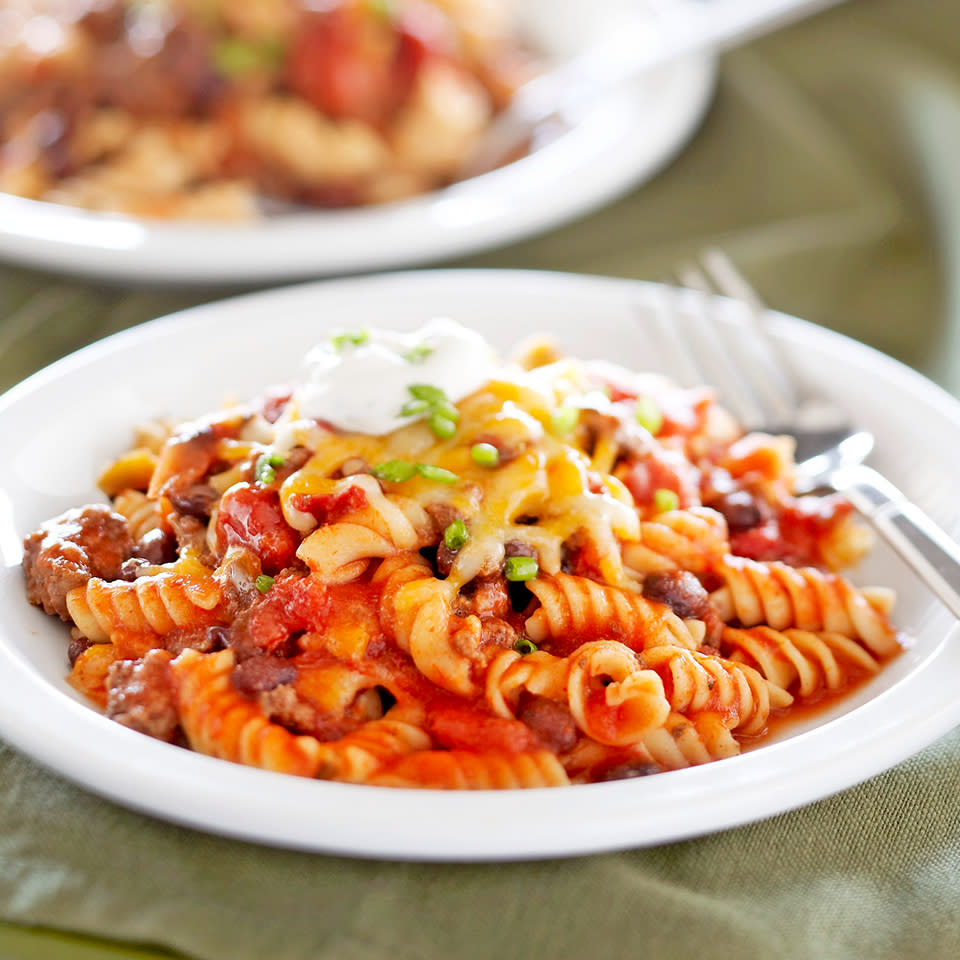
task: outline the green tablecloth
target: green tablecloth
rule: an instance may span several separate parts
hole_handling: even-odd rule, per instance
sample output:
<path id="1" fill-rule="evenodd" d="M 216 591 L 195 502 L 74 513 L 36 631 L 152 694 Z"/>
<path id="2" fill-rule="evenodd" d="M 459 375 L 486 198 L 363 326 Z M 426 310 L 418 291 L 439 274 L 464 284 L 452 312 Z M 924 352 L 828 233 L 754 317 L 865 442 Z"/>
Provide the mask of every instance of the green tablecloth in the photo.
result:
<path id="1" fill-rule="evenodd" d="M 844 794 L 758 824 L 662 848 L 544 863 L 441 866 L 359 862 L 273 850 L 204 835 L 139 816 L 77 789 L 0 744 L 0 920 L 0 956 L 15 958 L 158 957 L 157 947 L 199 958 L 320 958 L 332 960 L 644 956 L 678 958 L 726 955 L 742 958 L 960 957 L 960 732 L 954 732 L 909 761 Z M 773 305 L 847 333 L 898 357 L 960 394 L 960 4 L 955 0 L 855 0 L 726 57 L 715 103 L 699 135 L 668 170 L 615 205 L 544 237 L 462 261 L 462 265 L 546 268 L 656 278 L 707 242 L 723 245 Z M 87 341 L 221 291 L 132 291 L 0 268 L 0 388 Z"/>

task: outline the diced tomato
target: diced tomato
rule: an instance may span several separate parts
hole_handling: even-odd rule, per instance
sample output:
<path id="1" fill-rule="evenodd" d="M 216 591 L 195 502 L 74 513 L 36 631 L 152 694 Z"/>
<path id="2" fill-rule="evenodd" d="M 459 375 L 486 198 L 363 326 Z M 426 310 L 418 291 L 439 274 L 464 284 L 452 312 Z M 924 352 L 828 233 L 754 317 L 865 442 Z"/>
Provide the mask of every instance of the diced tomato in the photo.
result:
<path id="1" fill-rule="evenodd" d="M 731 552 L 735 555 L 759 561 L 781 560 L 792 565 L 808 565 L 814 561 L 807 550 L 799 549 L 784 539 L 776 521 L 771 521 L 730 535 Z"/>
<path id="2" fill-rule="evenodd" d="M 237 545 L 246 547 L 259 556 L 264 573 L 273 575 L 290 565 L 301 540 L 299 534 L 288 525 L 283 517 L 277 490 L 240 483 L 228 489 L 220 500 L 216 528 L 218 547 L 222 553 L 229 547 Z"/>
<path id="3" fill-rule="evenodd" d="M 262 600 L 258 600 L 251 613 L 249 623 L 249 632 L 257 646 L 266 651 L 275 651 L 284 645 L 292 634 L 304 631 L 318 631 L 322 629 L 329 613 L 330 599 L 326 587 L 311 576 L 301 577 L 287 576 L 277 578 Z"/>
<path id="4" fill-rule="evenodd" d="M 812 565 L 821 562 L 819 543 L 831 528 L 853 509 L 848 502 L 839 497 L 825 497 L 803 497 L 790 501 L 781 507 L 776 518 L 746 530 L 735 532 L 730 536 L 731 549 L 734 554 L 757 560 L 781 560 L 794 565 Z"/>
<path id="5" fill-rule="evenodd" d="M 587 537 L 578 537 L 572 545 L 573 549 L 573 557 L 569 572 L 573 575 L 588 578 L 602 582 L 603 576 L 601 569 L 603 559 L 595 543 Z"/>
<path id="6" fill-rule="evenodd" d="M 426 5 L 408 4 L 396 18 L 387 17 L 362 0 L 346 0 L 327 9 L 305 12 L 295 33 L 288 61 L 288 81 L 292 90 L 325 114 L 335 118 L 360 120 L 376 125 L 380 124 L 407 99 L 422 65 L 429 57 L 442 55 L 452 47 L 452 32 L 446 18 L 440 11 Z"/>
<path id="7" fill-rule="evenodd" d="M 363 508 L 368 502 L 365 492 L 359 487 L 352 486 L 337 494 L 293 494 L 290 498 L 290 505 L 298 511 L 312 515 L 320 525 L 335 522 L 347 514 Z"/>
<path id="8" fill-rule="evenodd" d="M 428 731 L 437 743 L 450 749 L 461 749 L 481 751 L 526 752 L 542 748 L 536 734 L 520 721 L 508 718 L 496 717 L 466 708 L 441 706 L 431 711 L 427 723 Z"/>
<path id="9" fill-rule="evenodd" d="M 310 11 L 305 13 L 295 34 L 288 62 L 289 83 L 293 91 L 324 113 L 332 117 L 357 119 L 375 124 L 380 122 L 395 99 L 392 80 L 396 41 L 391 24 L 378 21 L 377 15 L 364 4 L 347 2 L 322 11 Z"/>
<path id="10" fill-rule="evenodd" d="M 278 419 L 291 398 L 292 392 L 291 388 L 278 386 L 269 389 L 265 394 L 263 400 L 262 413 L 265 419 L 271 423 L 275 423 Z"/>
<path id="11" fill-rule="evenodd" d="M 641 459 L 629 463 L 622 472 L 620 478 L 630 491 L 638 505 L 651 505 L 658 489 L 670 490 L 678 495 L 680 508 L 698 504 L 699 497 L 698 471 L 681 453 L 668 450 L 652 451 Z"/>
<path id="12" fill-rule="evenodd" d="M 408 3 L 401 11 L 398 24 L 398 44 L 394 67 L 394 82 L 397 90 L 401 92 L 400 102 L 405 100 L 415 81 L 420 68 L 431 58 L 448 57 L 452 54 L 455 44 L 452 27 L 446 16 L 436 6 L 419 3 Z"/>

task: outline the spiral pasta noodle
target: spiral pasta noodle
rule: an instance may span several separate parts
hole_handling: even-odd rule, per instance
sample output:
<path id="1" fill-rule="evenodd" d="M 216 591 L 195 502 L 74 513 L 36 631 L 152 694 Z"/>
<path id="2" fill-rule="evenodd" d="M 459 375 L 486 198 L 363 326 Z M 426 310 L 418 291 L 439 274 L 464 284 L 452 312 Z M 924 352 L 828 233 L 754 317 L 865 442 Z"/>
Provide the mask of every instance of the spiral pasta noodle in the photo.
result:
<path id="1" fill-rule="evenodd" d="M 526 632 L 536 642 L 563 638 L 590 639 L 611 635 L 619 637 L 638 649 L 670 642 L 690 649 L 696 645 L 695 633 L 670 608 L 619 588 L 599 583 L 587 578 L 560 573 L 550 578 L 539 578 L 530 584 L 530 589 L 540 602 L 540 606 L 525 623 Z"/>
<path id="2" fill-rule="evenodd" d="M 740 746 L 722 717 L 716 714 L 702 713 L 689 718 L 681 714 L 671 713 L 662 727 L 648 734 L 644 739 L 642 745 L 654 763 L 668 770 L 685 768 L 735 756 L 740 753 Z"/>
<path id="3" fill-rule="evenodd" d="M 692 507 L 686 510 L 667 511 L 652 519 L 641 521 L 639 542 L 626 544 L 623 548 L 623 557 L 627 567 L 639 573 L 649 573 L 680 569 L 704 574 L 730 550 L 727 526 L 722 514 L 710 508 Z"/>
<path id="4" fill-rule="evenodd" d="M 396 762 L 370 780 L 375 785 L 402 787 L 418 786 L 439 789 L 511 789 L 564 786 L 570 783 L 563 766 L 554 755 L 546 751 L 532 753 L 502 754 L 491 753 L 481 754 L 453 750 L 449 751 L 425 751 L 412 754 Z"/>
<path id="5" fill-rule="evenodd" d="M 805 630 L 823 630 L 860 638 L 874 654 L 890 657 L 898 648 L 895 632 L 885 612 L 871 596 L 857 589 L 842 576 L 824 573 L 812 567 L 796 568 L 780 562 L 760 563 L 731 555 L 717 570 L 726 584 L 711 596 L 722 619 L 729 621 L 734 618 L 747 627 L 764 624 L 778 630 L 794 627 Z"/>
<path id="6" fill-rule="evenodd" d="M 706 712 L 720 715 L 727 726 L 746 735 L 757 735 L 765 729 L 771 709 L 787 707 L 793 699 L 786 691 L 769 680 L 751 666 L 675 647 L 660 647 L 644 651 L 643 662 L 662 679 L 669 704 L 674 712 L 686 715 Z"/>
<path id="7" fill-rule="evenodd" d="M 510 653 L 502 654 L 488 669 L 486 696 L 493 711 L 501 716 L 515 716 L 518 698 L 524 692 L 565 702 L 579 729 L 596 742 L 614 746 L 624 746 L 638 742 L 646 732 L 662 724 L 670 710 L 659 675 L 644 666 L 632 649 L 616 641 L 593 641 L 582 645 L 574 654 L 562 659 L 543 652 L 522 658 Z"/>
<path id="8" fill-rule="evenodd" d="M 208 755 L 277 772 L 309 777 L 316 776 L 320 768 L 321 744 L 315 737 L 293 735 L 284 727 L 270 721 L 259 707 L 234 689 L 229 679 L 234 665 L 234 653 L 228 650 L 206 655 L 186 649 L 170 665 L 174 678 L 181 725 L 185 736 L 193 749 Z"/>
<path id="9" fill-rule="evenodd" d="M 725 628 L 723 632 L 723 648 L 726 656 L 752 664 L 762 675 L 783 689 L 795 688 L 798 698 L 810 698 L 822 689 L 834 691 L 844 689 L 852 674 L 869 675 L 879 671 L 879 662 L 859 641 L 839 633 L 826 631 L 817 632 L 793 628 L 781 631 L 761 626 L 748 629 Z"/>
<path id="10" fill-rule="evenodd" d="M 333 583 L 353 580 L 364 572 L 371 559 L 387 557 L 402 551 L 415 549 L 426 544 L 430 523 L 424 511 L 411 501 L 400 501 L 383 493 L 378 482 L 368 474 L 343 480 L 334 491 L 334 495 L 342 494 L 347 487 L 362 491 L 365 501 L 364 506 L 347 514 L 337 522 L 319 527 L 306 537 L 296 553 L 319 579 Z"/>
<path id="11" fill-rule="evenodd" d="M 67 595 L 67 605 L 71 617 L 84 636 L 93 641 L 106 642 L 119 632 L 167 634 L 174 630 L 213 624 L 219 620 L 217 609 L 223 597 L 218 582 L 211 578 L 197 578 L 162 572 L 155 577 L 128 582 L 108 582 L 92 577 L 85 586 L 74 589 Z"/>

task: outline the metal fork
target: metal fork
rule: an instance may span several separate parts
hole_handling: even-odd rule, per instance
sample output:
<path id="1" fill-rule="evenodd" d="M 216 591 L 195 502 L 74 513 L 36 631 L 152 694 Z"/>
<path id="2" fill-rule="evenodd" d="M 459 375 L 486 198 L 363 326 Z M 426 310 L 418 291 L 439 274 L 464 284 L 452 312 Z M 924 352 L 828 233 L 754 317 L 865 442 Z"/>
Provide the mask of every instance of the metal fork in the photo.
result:
<path id="1" fill-rule="evenodd" d="M 769 329 L 767 308 L 723 252 L 708 249 L 701 256 L 699 265 L 687 265 L 679 271 L 680 288 L 673 288 L 672 296 L 684 299 L 658 315 L 661 338 L 671 340 L 670 353 L 685 369 L 682 378 L 715 386 L 724 404 L 747 428 L 792 435 L 796 439 L 798 493 L 827 489 L 844 494 L 856 509 L 959 619 L 960 615 L 960 546 L 891 483 L 864 462 L 875 442 L 871 433 L 855 427 L 842 409 L 826 397 L 815 395 L 794 377 L 780 345 Z M 723 303 L 714 297 L 717 292 L 738 304 L 738 326 L 720 322 L 718 312 Z M 696 336 L 687 336 L 678 325 L 683 315 L 697 319 Z"/>

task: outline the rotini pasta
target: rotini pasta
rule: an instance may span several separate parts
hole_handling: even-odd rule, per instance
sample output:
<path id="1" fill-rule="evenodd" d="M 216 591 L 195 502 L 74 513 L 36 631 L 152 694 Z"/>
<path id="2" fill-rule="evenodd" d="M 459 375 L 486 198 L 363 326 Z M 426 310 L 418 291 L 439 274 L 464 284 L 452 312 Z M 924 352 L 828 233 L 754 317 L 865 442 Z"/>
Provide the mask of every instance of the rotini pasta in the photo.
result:
<path id="1" fill-rule="evenodd" d="M 780 632 L 764 625 L 747 630 L 728 627 L 723 630 L 722 650 L 730 659 L 752 664 L 765 677 L 783 689 L 796 688 L 797 697 L 810 698 L 822 689 L 833 691 L 841 690 L 857 677 L 874 673 L 879 670 L 879 662 L 857 639 L 834 632 L 791 629 Z"/>
<path id="2" fill-rule="evenodd" d="M 866 535 L 842 499 L 795 496 L 790 440 L 741 432 L 705 390 L 689 391 L 609 365 L 575 362 L 540 344 L 519 365 L 500 364 L 476 336 L 452 324 L 433 324 L 411 335 L 342 331 L 312 352 L 300 382 L 137 442 L 101 475 L 110 504 L 76 508 L 50 521 L 25 540 L 24 569 L 28 599 L 72 624 L 69 683 L 114 719 L 145 734 L 221 759 L 297 776 L 382 786 L 469 789 L 552 787 L 643 776 L 728 758 L 757 743 L 798 703 L 827 702 L 877 672 L 901 647 L 890 617 L 892 592 L 858 585 L 837 570 L 863 555 Z"/>
<path id="3" fill-rule="evenodd" d="M 726 523 L 722 514 L 710 508 L 695 506 L 683 511 L 672 510 L 640 523 L 640 541 L 624 545 L 623 552 L 625 562 L 629 568 L 640 574 L 654 573 L 682 569 L 699 574 L 705 573 L 730 551 L 730 547 Z"/>
<path id="4" fill-rule="evenodd" d="M 669 643 L 693 649 L 703 637 L 702 625 L 685 624 L 669 606 L 630 592 L 582 577 L 559 574 L 551 578 L 537 578 L 529 588 L 541 604 L 525 624 L 526 633 L 537 643 L 561 640 L 579 642 L 604 636 L 615 636 L 637 649 Z"/>
<path id="5" fill-rule="evenodd" d="M 887 598 L 858 590 L 843 577 L 810 567 L 796 568 L 781 562 L 760 562 L 738 557 L 728 557 L 717 571 L 726 585 L 711 596 L 722 620 L 736 619 L 746 627 L 765 624 L 779 630 L 795 627 L 805 630 L 824 630 L 861 639 L 875 654 L 888 657 L 898 649 L 895 632 L 886 616 Z"/>

